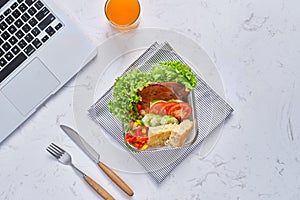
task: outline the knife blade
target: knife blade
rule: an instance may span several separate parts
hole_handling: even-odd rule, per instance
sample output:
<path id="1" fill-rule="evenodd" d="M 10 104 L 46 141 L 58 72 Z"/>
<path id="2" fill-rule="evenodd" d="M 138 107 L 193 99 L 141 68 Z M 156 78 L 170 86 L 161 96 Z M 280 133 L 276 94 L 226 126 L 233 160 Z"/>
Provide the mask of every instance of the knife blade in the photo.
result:
<path id="1" fill-rule="evenodd" d="M 88 144 L 75 130 L 65 125 L 60 125 L 60 128 L 77 144 L 93 161 L 97 163 L 97 164 L 110 179 L 117 185 L 126 193 L 130 196 L 133 196 L 134 192 L 133 191 L 121 178 L 106 165 L 102 162 L 100 160 L 100 155 L 95 151 L 93 147 Z"/>

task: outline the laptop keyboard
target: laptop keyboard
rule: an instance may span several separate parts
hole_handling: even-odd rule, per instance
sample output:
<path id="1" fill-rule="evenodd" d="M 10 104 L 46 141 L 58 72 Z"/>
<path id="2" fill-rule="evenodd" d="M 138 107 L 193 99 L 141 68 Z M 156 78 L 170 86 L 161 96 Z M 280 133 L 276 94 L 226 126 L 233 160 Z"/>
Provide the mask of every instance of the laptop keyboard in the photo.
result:
<path id="1" fill-rule="evenodd" d="M 41 0 L 18 0 L 13 3 L 4 12 L 0 14 L 0 83 L 21 64 L 37 50 L 42 46 L 59 30 L 64 26 L 59 20 Z"/>

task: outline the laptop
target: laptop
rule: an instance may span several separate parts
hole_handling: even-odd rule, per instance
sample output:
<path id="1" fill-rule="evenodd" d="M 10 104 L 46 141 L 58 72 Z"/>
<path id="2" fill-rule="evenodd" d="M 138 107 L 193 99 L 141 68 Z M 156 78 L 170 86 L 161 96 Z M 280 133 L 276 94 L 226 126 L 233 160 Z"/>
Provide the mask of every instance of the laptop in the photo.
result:
<path id="1" fill-rule="evenodd" d="M 0 143 L 6 138 L 38 109 L 42 103 L 54 94 L 84 66 L 96 56 L 97 52 L 96 48 L 75 25 L 63 11 L 58 8 L 52 0 L 0 0 Z"/>

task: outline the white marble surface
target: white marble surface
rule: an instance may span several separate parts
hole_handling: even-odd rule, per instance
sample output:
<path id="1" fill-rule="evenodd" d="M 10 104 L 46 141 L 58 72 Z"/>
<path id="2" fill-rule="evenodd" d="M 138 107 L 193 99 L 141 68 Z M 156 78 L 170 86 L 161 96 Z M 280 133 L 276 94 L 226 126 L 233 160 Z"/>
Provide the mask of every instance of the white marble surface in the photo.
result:
<path id="1" fill-rule="evenodd" d="M 197 41 L 207 52 L 216 64 L 223 80 L 227 100 L 235 110 L 232 116 L 225 124 L 222 137 L 211 153 L 203 160 L 199 160 L 199 152 L 195 151 L 160 185 L 155 184 L 148 175 L 118 172 L 135 191 L 135 195 L 129 198 L 120 191 L 59 129 L 59 123 L 74 124 L 72 105 L 72 99 L 74 88 L 74 80 L 70 81 L 66 86 L 6 140 L 0 144 L 0 200 L 29 200 L 33 199 L 44 200 L 56 199 L 91 200 L 100 198 L 69 167 L 61 165 L 50 157 L 45 150 L 48 144 L 53 141 L 61 144 L 74 155 L 74 163 L 91 175 L 118 199 L 173 199 L 246 200 L 250 199 L 267 200 L 294 200 L 300 198 L 300 108 L 299 104 L 300 98 L 300 26 L 299 1 L 295 0 L 262 1 L 258 0 L 201 0 L 197 1 L 191 0 L 141 0 L 142 10 L 141 23 L 138 28 L 155 27 L 178 31 Z M 95 44 L 100 44 L 116 33 L 106 22 L 103 11 L 104 0 L 67 0 L 61 1 L 55 0 L 60 7 L 68 12 Z"/>

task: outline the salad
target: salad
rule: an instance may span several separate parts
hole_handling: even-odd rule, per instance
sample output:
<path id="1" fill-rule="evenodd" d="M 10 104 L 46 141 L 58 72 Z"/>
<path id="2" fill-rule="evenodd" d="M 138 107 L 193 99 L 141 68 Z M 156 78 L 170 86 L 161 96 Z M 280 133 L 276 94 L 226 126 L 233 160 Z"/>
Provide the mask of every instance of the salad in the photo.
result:
<path id="1" fill-rule="evenodd" d="M 190 125 L 189 120 L 192 113 L 192 108 L 188 101 L 188 97 L 190 93 L 197 85 L 196 75 L 192 73 L 191 68 L 184 64 L 178 61 L 167 61 L 158 63 L 152 67 L 149 73 L 134 69 L 117 78 L 114 84 L 113 94 L 113 98 L 108 105 L 111 113 L 124 124 L 125 132 L 125 138 L 126 142 L 135 148 L 143 151 L 149 147 L 162 146 L 167 145 L 168 141 L 173 147 L 171 139 L 174 138 L 173 145 L 176 138 L 180 141 L 176 135 L 180 134 L 183 129 L 185 134 L 190 128 L 186 131 L 183 127 Z"/>

